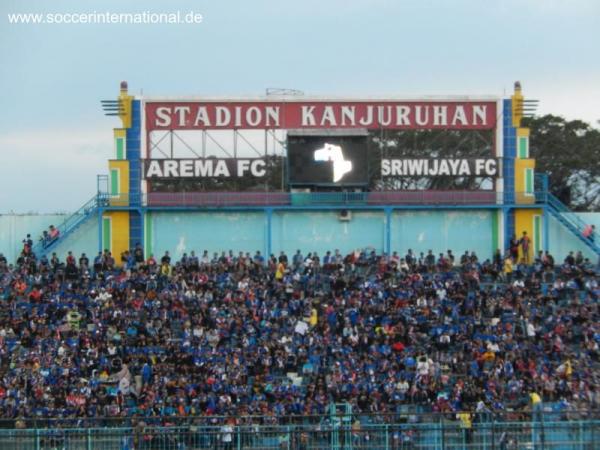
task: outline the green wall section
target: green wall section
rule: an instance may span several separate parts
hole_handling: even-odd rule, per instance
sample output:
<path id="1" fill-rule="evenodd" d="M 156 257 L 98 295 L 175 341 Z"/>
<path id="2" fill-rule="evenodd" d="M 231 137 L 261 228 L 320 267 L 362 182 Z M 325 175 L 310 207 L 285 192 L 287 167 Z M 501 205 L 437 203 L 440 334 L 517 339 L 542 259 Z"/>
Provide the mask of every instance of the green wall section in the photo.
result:
<path id="1" fill-rule="evenodd" d="M 111 219 L 107 217 L 103 217 L 102 220 L 102 241 L 101 245 L 102 249 L 106 249 L 111 250 Z"/>
<path id="2" fill-rule="evenodd" d="M 527 159 L 529 157 L 528 152 L 528 147 L 527 149 L 528 143 L 528 138 L 526 137 L 520 137 L 519 140 L 519 147 L 518 145 L 519 151 L 519 158 L 523 159 Z"/>
<path id="3" fill-rule="evenodd" d="M 116 138 L 116 159 L 121 160 L 125 159 L 124 154 L 124 139 L 120 137 Z"/>
<path id="4" fill-rule="evenodd" d="M 153 235 L 152 237 L 153 229 L 153 220 L 152 213 L 147 212 L 144 217 L 144 241 L 145 257 L 147 258 L 153 254 Z"/>
<path id="5" fill-rule="evenodd" d="M 119 170 L 117 169 L 111 169 L 110 174 L 110 190 L 112 195 L 118 195 L 119 193 Z"/>

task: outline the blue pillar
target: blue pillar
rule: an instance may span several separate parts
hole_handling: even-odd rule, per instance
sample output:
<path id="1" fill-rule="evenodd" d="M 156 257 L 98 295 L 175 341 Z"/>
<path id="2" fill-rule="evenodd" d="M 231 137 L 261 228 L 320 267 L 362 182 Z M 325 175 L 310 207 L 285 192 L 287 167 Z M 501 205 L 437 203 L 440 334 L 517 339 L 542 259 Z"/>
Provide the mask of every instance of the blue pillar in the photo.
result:
<path id="1" fill-rule="evenodd" d="M 496 145 L 503 145 L 503 168 L 504 190 L 504 204 L 512 204 L 515 200 L 515 189 L 514 162 L 517 156 L 516 145 L 516 129 L 512 125 L 512 101 L 506 98 L 503 103 L 503 142 Z"/>
<path id="2" fill-rule="evenodd" d="M 145 231 L 145 213 L 144 208 L 137 208 L 137 210 L 139 217 L 139 222 L 140 232 L 138 237 L 140 238 L 139 243 L 141 244 L 142 248 L 145 248 L 145 244 L 144 240 L 145 236 L 144 229 Z"/>
<path id="3" fill-rule="evenodd" d="M 384 251 L 389 257 L 391 254 L 391 228 L 392 208 L 386 206 L 385 211 L 385 218 L 384 241 Z"/>
<path id="4" fill-rule="evenodd" d="M 142 108 L 140 100 L 132 100 L 132 118 L 131 127 L 126 130 L 126 153 L 129 164 L 129 207 L 138 207 L 129 211 L 129 248 L 134 248 L 137 243 L 142 243 L 143 239 L 143 221 L 140 208 L 142 204 L 141 187 L 141 134 Z"/>
<path id="5" fill-rule="evenodd" d="M 133 100 L 131 105 L 132 111 L 132 122 L 131 127 L 126 130 L 126 139 L 127 159 L 129 162 L 129 206 L 141 206 L 141 131 L 142 109 L 140 100 Z"/>
<path id="6" fill-rule="evenodd" d="M 511 239 L 515 233 L 514 209 L 509 207 L 503 207 L 504 217 L 504 250 L 507 250 Z"/>
<path id="7" fill-rule="evenodd" d="M 542 180 L 542 188 L 545 196 L 547 196 L 549 189 L 549 181 L 548 176 L 545 172 L 544 174 L 541 174 Z"/>

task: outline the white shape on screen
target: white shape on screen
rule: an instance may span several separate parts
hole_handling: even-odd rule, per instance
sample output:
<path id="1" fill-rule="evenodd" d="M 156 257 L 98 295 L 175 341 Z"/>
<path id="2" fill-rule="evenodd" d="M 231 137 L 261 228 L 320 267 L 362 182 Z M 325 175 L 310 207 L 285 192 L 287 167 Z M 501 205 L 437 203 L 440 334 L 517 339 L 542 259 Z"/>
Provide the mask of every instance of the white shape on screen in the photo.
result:
<path id="1" fill-rule="evenodd" d="M 344 155 L 340 146 L 325 143 L 323 147 L 314 151 L 314 161 L 333 161 L 333 182 L 337 182 L 341 180 L 344 175 L 352 171 L 352 161 L 344 159 Z"/>

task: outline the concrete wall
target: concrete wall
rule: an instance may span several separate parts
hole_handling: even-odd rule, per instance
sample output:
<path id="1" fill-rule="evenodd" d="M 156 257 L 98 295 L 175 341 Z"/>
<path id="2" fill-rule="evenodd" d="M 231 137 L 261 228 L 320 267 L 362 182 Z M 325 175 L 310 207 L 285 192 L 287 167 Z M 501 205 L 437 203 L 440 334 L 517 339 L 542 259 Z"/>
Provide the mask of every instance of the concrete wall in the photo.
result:
<path id="1" fill-rule="evenodd" d="M 98 223 L 97 215 L 93 215 L 84 222 L 72 233 L 64 240 L 59 241 L 52 250 L 63 260 L 68 251 L 72 251 L 77 260 L 82 253 L 86 253 L 92 263 L 94 257 L 97 253 L 99 248 Z M 118 254 L 114 258 L 118 260 Z"/>
<path id="2" fill-rule="evenodd" d="M 152 224 L 151 243 L 153 255 L 160 256 L 168 249 L 175 257 L 195 249 L 196 253 L 206 250 L 210 252 L 226 250 L 254 252 L 258 249 L 265 254 L 268 250 L 267 214 L 259 212 L 204 213 L 200 212 L 162 213 L 150 214 Z M 358 249 L 372 249 L 382 253 L 385 247 L 385 215 L 383 211 L 351 211 L 351 221 L 339 221 L 339 211 L 277 211 L 272 214 L 271 253 L 279 254 L 280 250 L 292 255 L 299 248 L 303 253 L 316 252 L 321 256 L 328 250 L 339 249 L 343 254 Z M 404 254 L 410 247 L 415 251 L 445 251 L 451 248 L 455 253 L 474 250 L 483 259 L 492 255 L 492 211 L 397 211 L 392 214 L 390 229 L 391 248 Z"/>
<path id="3" fill-rule="evenodd" d="M 200 212 L 162 213 L 152 213 L 152 247 L 154 255 L 162 255 L 167 249 L 177 257 L 184 252 L 206 250 L 210 252 L 226 250 L 254 252 L 259 249 L 262 253 L 267 253 L 267 216 L 261 212 L 204 213 Z M 385 247 L 385 214 L 381 211 L 351 211 L 352 217 L 348 222 L 339 221 L 339 211 L 275 211 L 272 216 L 271 252 L 277 254 L 281 251 L 292 254 L 299 248 L 304 254 L 317 251 L 320 256 L 328 250 L 339 249 L 343 254 L 357 249 L 373 249 L 381 253 Z M 467 250 L 476 252 L 480 259 L 490 258 L 494 252 L 492 224 L 494 214 L 493 210 L 427 211 L 415 211 L 399 210 L 392 213 L 390 227 L 390 237 L 391 249 L 404 255 L 410 247 L 415 252 L 426 252 L 430 249 L 437 253 L 451 249 L 457 256 Z M 550 252 L 561 262 L 570 250 L 582 251 L 586 257 L 595 258 L 592 252 L 579 240 L 550 216 L 549 232 Z M 600 213 L 586 213 L 581 215 L 587 223 L 594 224 L 600 231 Z"/>
<path id="4" fill-rule="evenodd" d="M 191 212 L 176 212 L 172 213 L 152 212 L 146 216 L 146 220 L 152 220 L 152 234 L 146 238 L 151 240 L 151 252 L 157 257 L 162 256 L 167 249 L 173 256 L 179 257 L 184 253 L 194 250 L 198 253 L 206 249 L 210 252 L 228 250 L 249 252 L 253 254 L 257 250 L 264 251 L 265 245 L 265 215 L 261 212 L 227 213 Z"/>
<path id="5" fill-rule="evenodd" d="M 384 248 L 384 235 L 385 217 L 383 211 L 351 211 L 351 221 L 339 221 L 339 211 L 307 212 L 297 211 L 287 211 L 273 214 L 272 231 L 272 252 L 276 254 L 283 250 L 289 255 L 295 253 L 298 248 L 305 254 L 309 252 L 317 252 L 321 257 L 328 250 L 339 249 L 344 255 L 356 249 L 371 248 L 381 253 Z"/>
<path id="6" fill-rule="evenodd" d="M 43 231 L 51 224 L 58 226 L 69 216 L 64 214 L 34 214 L 8 215 L 0 215 L 0 253 L 4 254 L 9 262 L 15 262 L 22 248 L 22 239 L 30 232 L 35 243 Z M 52 251 L 63 258 L 70 249 L 78 257 L 83 251 L 89 255 L 95 255 L 98 248 L 98 226 L 97 219 L 94 215 L 88 219 L 64 241 L 60 241 Z"/>
<path id="7" fill-rule="evenodd" d="M 226 250 L 254 252 L 258 250 L 267 252 L 267 215 L 260 212 L 176 212 L 149 212 L 151 232 L 148 236 L 154 255 L 161 256 L 168 249 L 176 258 L 184 252 L 209 250 L 210 252 Z M 275 211 L 272 216 L 271 252 L 277 253 L 282 250 L 290 255 L 300 248 L 304 254 L 310 251 L 323 255 L 325 251 L 338 249 L 344 253 L 357 249 L 371 248 L 380 252 L 385 248 L 385 214 L 380 211 L 352 211 L 352 221 L 340 222 L 337 211 Z M 493 251 L 492 226 L 493 212 L 489 210 L 439 211 L 396 211 L 392 213 L 390 228 L 391 249 L 404 254 L 410 247 L 416 252 L 432 250 L 436 253 L 450 249 L 457 255 L 472 249 L 483 259 L 491 257 Z M 0 215 L 0 250 L 10 262 L 15 260 L 22 246 L 21 241 L 29 231 L 35 238 L 51 224 L 57 225 L 65 219 L 66 215 Z M 54 250 L 62 258 L 69 249 L 79 256 L 83 251 L 92 257 L 99 247 L 97 217 L 91 217 Z M 550 251 L 560 263 L 570 250 L 582 250 L 587 257 L 596 258 L 579 239 L 572 235 L 558 222 L 552 218 L 549 225 Z M 581 218 L 600 229 L 600 213 L 584 213 Z"/>
<path id="8" fill-rule="evenodd" d="M 391 249 L 403 256 L 409 248 L 418 254 L 420 252 L 426 252 L 431 249 L 436 254 L 450 249 L 457 257 L 466 250 L 473 251 L 482 259 L 491 258 L 493 253 L 492 222 L 494 211 L 488 210 L 463 210 L 459 211 L 397 211 L 393 213 L 391 227 Z"/>
<path id="9" fill-rule="evenodd" d="M 549 251 L 554 256 L 556 263 L 561 263 L 570 251 L 582 251 L 583 255 L 595 263 L 598 259 L 597 256 L 579 239 L 567 230 L 559 221 L 550 216 L 549 229 Z M 596 226 L 596 231 L 600 230 L 600 213 L 581 213 L 580 216 L 585 222 Z"/>

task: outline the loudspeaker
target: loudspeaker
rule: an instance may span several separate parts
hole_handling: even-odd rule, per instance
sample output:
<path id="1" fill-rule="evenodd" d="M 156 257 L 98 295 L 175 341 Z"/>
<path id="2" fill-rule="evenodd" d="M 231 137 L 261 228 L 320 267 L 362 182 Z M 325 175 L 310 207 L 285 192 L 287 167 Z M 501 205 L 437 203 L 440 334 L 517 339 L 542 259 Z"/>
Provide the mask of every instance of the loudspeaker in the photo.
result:
<path id="1" fill-rule="evenodd" d="M 341 221 L 349 221 L 353 218 L 352 217 L 351 211 L 344 209 L 340 211 L 338 218 Z"/>

